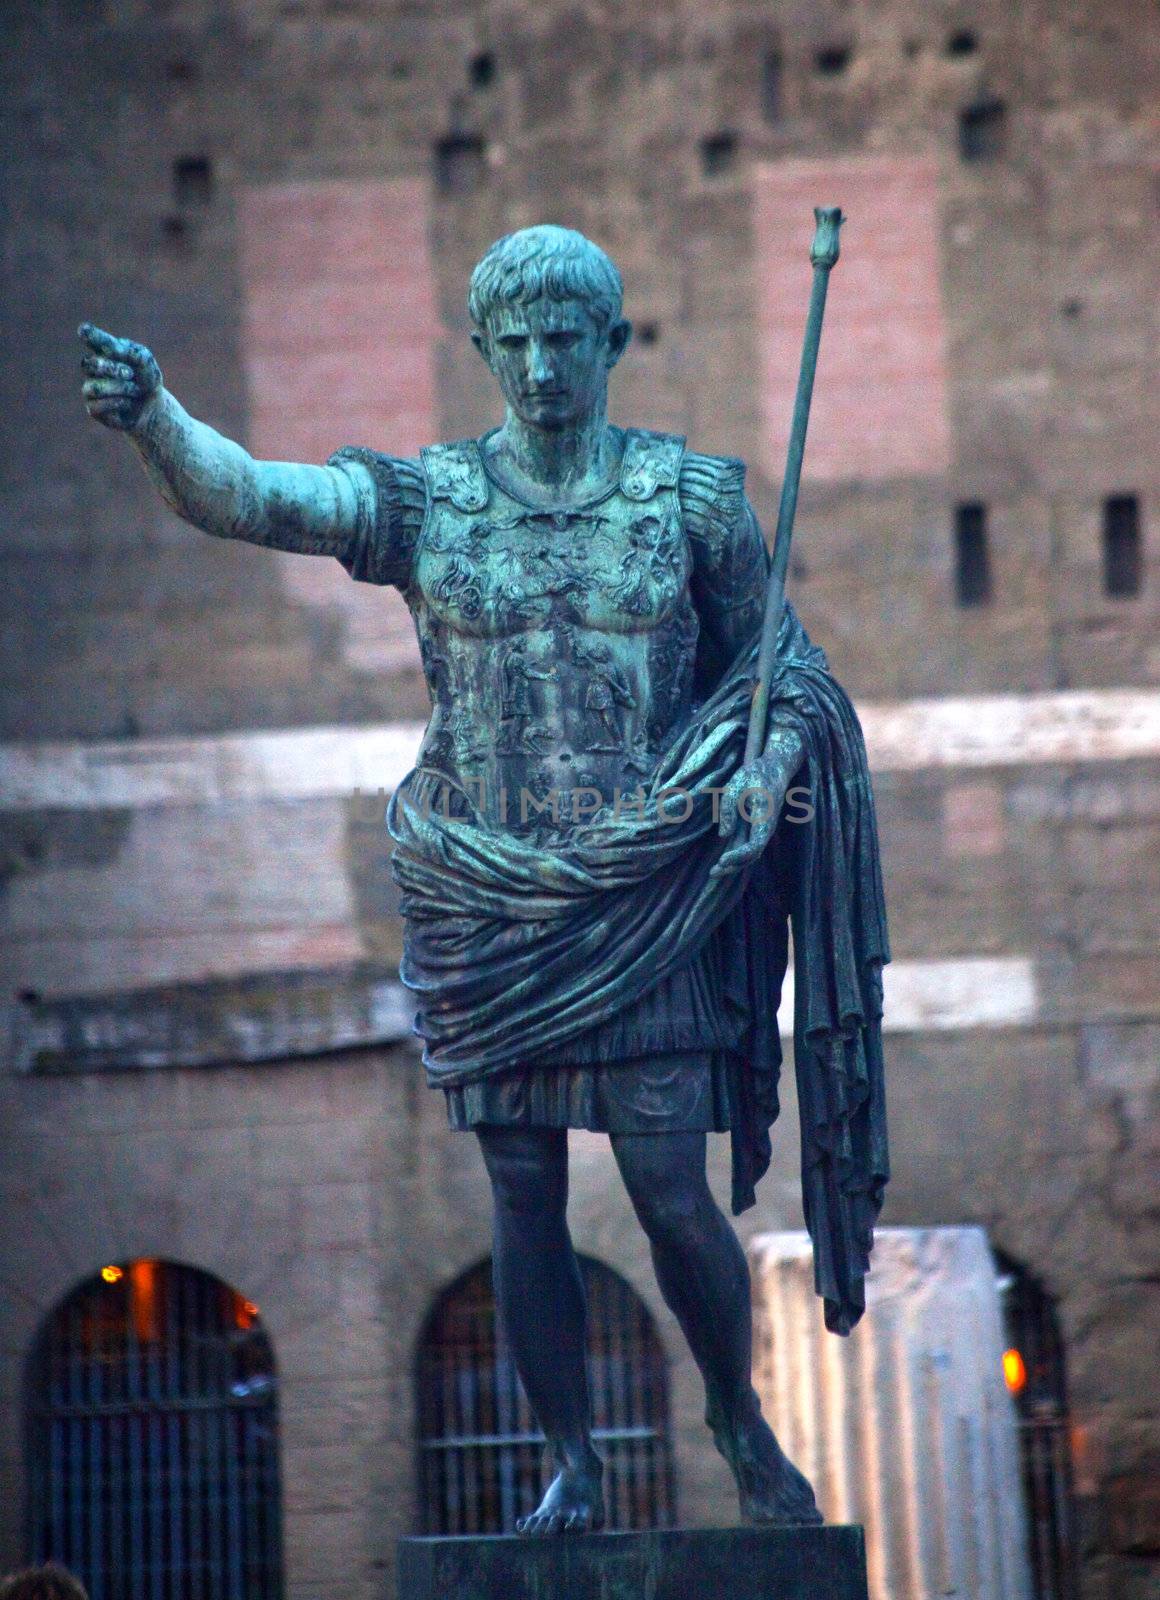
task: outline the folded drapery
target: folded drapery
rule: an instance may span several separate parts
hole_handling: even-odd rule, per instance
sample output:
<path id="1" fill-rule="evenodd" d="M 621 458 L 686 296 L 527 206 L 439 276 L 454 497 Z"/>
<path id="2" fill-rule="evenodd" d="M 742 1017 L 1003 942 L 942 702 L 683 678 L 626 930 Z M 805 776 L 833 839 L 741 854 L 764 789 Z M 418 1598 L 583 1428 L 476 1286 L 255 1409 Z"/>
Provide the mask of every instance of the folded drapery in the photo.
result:
<path id="1" fill-rule="evenodd" d="M 743 871 L 714 879 L 710 870 L 723 852 L 712 795 L 726 786 L 742 762 L 758 645 L 756 637 L 661 758 L 639 806 L 606 807 L 548 845 L 504 831 L 483 820 L 462 790 L 451 807 L 443 774 L 419 768 L 397 790 L 387 814 L 406 927 L 402 981 L 416 994 L 428 1081 L 437 1088 L 460 1086 L 538 1058 L 635 1001 L 712 939 L 723 940 L 732 998 L 746 1019 L 730 1087 L 734 1212 L 754 1204 L 756 1183 L 768 1167 L 781 1058 L 777 1013 L 792 924 L 795 980 L 794 1054 L 801 1122 L 803 1201 L 828 1328 L 848 1333 L 864 1310 L 864 1278 L 888 1172 L 881 1030 L 881 967 L 889 958 L 874 809 L 862 735 L 851 704 L 788 606 L 779 641 L 770 723 L 796 728 L 806 750 L 798 803 L 783 818 L 762 858 Z"/>

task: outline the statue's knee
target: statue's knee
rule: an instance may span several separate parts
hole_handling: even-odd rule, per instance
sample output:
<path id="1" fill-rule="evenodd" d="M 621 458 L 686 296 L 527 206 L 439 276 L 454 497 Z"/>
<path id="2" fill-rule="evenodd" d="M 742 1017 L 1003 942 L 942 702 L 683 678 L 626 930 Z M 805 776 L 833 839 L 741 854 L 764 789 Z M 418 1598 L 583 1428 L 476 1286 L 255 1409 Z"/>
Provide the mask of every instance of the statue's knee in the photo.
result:
<path id="1" fill-rule="evenodd" d="M 651 1240 L 659 1244 L 678 1243 L 689 1238 L 700 1225 L 703 1208 L 702 1186 L 698 1183 L 687 1183 L 668 1179 L 646 1185 L 633 1192 L 633 1202 L 641 1223 Z"/>
<path id="2" fill-rule="evenodd" d="M 567 1195 L 566 1165 L 557 1149 L 547 1141 L 514 1138 L 482 1140 L 486 1164 L 497 1208 L 526 1224 L 540 1218 L 556 1218 L 564 1213 Z"/>
<path id="3" fill-rule="evenodd" d="M 498 1207 L 525 1226 L 546 1223 L 554 1224 L 564 1215 L 566 1208 L 566 1196 L 561 1187 L 543 1174 L 520 1173 L 506 1174 L 501 1182 L 493 1181 L 493 1194 Z"/>
<path id="4" fill-rule="evenodd" d="M 682 1134 L 612 1135 L 613 1147 L 620 1170 L 638 1219 L 654 1244 L 688 1240 L 710 1223 L 715 1205 L 705 1177 L 705 1135 Z"/>

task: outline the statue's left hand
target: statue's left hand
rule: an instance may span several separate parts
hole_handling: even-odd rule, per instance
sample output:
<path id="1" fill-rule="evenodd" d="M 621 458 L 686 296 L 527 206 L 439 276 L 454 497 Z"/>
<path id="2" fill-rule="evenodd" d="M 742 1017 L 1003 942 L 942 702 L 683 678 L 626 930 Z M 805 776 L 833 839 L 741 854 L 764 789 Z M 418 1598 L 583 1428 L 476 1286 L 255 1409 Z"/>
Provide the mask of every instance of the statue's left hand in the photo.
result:
<path id="1" fill-rule="evenodd" d="M 802 761 L 804 750 L 798 734 L 789 728 L 773 730 L 763 756 L 739 769 L 720 797 L 719 833 L 722 838 L 737 838 L 711 868 L 711 876 L 716 878 L 737 870 L 759 857 L 770 841 L 778 821 L 787 790 Z"/>

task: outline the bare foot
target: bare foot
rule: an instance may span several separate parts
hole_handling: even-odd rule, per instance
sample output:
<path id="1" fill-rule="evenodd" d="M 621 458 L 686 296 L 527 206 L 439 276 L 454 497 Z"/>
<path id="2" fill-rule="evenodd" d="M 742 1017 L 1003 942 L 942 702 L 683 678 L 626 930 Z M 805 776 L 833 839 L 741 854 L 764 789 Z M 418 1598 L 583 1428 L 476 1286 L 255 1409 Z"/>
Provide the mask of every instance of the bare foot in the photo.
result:
<path id="1" fill-rule="evenodd" d="M 605 1523 L 605 1509 L 602 1491 L 602 1464 L 595 1455 L 591 1463 L 583 1467 L 563 1467 L 553 1480 L 536 1511 L 517 1521 L 516 1530 L 520 1535 L 534 1537 L 599 1530 Z"/>
<path id="2" fill-rule="evenodd" d="M 785 1455 L 766 1421 L 755 1397 L 737 1421 L 725 1422 L 709 1413 L 706 1418 L 712 1430 L 716 1446 L 731 1468 L 738 1488 L 741 1515 L 744 1522 L 755 1524 L 820 1525 L 823 1521 L 809 1482 Z"/>

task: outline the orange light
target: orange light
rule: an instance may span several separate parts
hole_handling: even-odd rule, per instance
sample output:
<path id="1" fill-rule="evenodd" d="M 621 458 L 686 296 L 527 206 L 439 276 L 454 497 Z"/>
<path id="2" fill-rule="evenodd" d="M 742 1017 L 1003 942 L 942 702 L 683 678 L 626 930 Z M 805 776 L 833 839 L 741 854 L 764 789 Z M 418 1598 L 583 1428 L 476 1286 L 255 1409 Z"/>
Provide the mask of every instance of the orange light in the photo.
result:
<path id="1" fill-rule="evenodd" d="M 1027 1374 L 1025 1364 L 1021 1354 L 1017 1348 L 1010 1348 L 1003 1352 L 1002 1361 L 1003 1376 L 1011 1394 L 1019 1394 L 1024 1388 L 1027 1381 Z"/>
<path id="2" fill-rule="evenodd" d="M 259 1316 L 258 1306 L 252 1301 L 236 1295 L 235 1302 L 235 1318 L 236 1326 L 241 1330 L 248 1330 L 253 1327 Z"/>
<path id="3" fill-rule="evenodd" d="M 150 1259 L 141 1259 L 130 1263 L 131 1304 L 136 1338 L 143 1343 L 155 1342 L 159 1337 L 158 1262 Z"/>
<path id="4" fill-rule="evenodd" d="M 106 1283 L 113 1284 L 119 1282 L 124 1276 L 124 1271 L 121 1266 L 114 1264 L 102 1266 L 100 1274 L 102 1278 Z"/>

